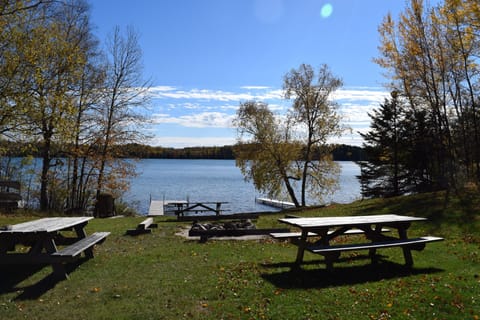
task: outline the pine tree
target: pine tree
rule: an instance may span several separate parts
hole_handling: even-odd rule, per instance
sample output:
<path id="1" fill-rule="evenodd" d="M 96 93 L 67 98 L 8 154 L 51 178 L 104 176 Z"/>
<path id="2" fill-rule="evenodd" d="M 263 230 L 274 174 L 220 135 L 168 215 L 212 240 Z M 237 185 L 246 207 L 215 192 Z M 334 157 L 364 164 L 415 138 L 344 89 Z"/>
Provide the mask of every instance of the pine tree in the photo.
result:
<path id="1" fill-rule="evenodd" d="M 371 130 L 365 134 L 361 134 L 365 141 L 363 146 L 367 155 L 368 162 L 360 162 L 361 174 L 359 178 L 361 185 L 361 192 L 364 197 L 383 197 L 396 196 L 404 193 L 406 189 L 405 183 L 406 179 L 406 171 L 402 162 L 402 158 L 405 159 L 405 150 L 402 145 L 402 136 L 405 132 L 402 128 L 405 117 L 400 101 L 396 93 L 392 93 L 391 100 L 386 99 L 379 109 L 375 110 L 369 115 L 372 119 Z"/>

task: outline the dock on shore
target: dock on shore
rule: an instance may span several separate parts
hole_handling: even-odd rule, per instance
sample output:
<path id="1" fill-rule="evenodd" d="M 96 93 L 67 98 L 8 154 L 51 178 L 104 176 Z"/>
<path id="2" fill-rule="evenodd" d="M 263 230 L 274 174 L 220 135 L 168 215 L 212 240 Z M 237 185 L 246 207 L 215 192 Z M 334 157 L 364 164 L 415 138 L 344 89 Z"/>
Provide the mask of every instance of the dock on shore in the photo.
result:
<path id="1" fill-rule="evenodd" d="M 277 208 L 287 209 L 288 208 L 294 208 L 295 206 L 295 204 L 291 202 L 277 200 L 273 199 L 263 198 L 256 198 L 256 202 L 259 203 Z"/>
<path id="2" fill-rule="evenodd" d="M 163 216 L 164 214 L 164 201 L 162 200 L 152 200 L 150 203 L 148 214 L 149 217 L 156 216 Z"/>

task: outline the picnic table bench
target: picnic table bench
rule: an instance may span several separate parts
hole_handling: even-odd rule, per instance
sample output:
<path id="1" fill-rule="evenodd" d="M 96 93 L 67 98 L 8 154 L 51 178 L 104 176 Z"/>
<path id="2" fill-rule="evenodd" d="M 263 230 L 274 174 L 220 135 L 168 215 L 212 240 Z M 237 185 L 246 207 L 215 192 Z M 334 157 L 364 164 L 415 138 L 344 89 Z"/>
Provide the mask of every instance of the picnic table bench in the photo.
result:
<path id="1" fill-rule="evenodd" d="M 51 264 L 53 269 L 54 275 L 62 279 L 67 279 L 68 275 L 65 269 L 65 264 L 79 258 L 83 252 L 86 258 L 93 258 L 93 247 L 97 244 L 102 243 L 111 232 L 96 232 L 90 235 L 86 235 L 85 227 L 93 217 L 53 217 L 51 218 L 44 218 L 0 228 L 0 264 Z M 17 245 L 21 245 L 31 248 L 27 251 L 16 251 Z M 66 236 L 66 231 L 71 234 Z"/>
<path id="2" fill-rule="evenodd" d="M 370 216 L 319 217 L 305 218 L 287 218 L 279 219 L 280 222 L 299 228 L 301 232 L 283 236 L 284 239 L 290 236 L 298 247 L 294 268 L 298 268 L 303 261 L 304 254 L 305 250 L 317 254 L 323 255 L 328 269 L 333 269 L 333 262 L 337 260 L 342 252 L 356 250 L 369 250 L 369 255 L 373 263 L 377 262 L 376 250 L 385 248 L 396 247 L 402 248 L 406 266 L 411 267 L 413 264 L 413 260 L 411 250 L 424 250 L 426 243 L 440 241 L 444 239 L 439 237 L 427 236 L 415 238 L 408 238 L 407 231 L 412 222 L 427 220 L 424 218 L 394 215 L 372 215 Z M 334 239 L 340 236 L 353 234 L 363 234 L 369 242 L 364 243 L 340 244 L 333 244 Z M 382 233 L 391 231 L 389 229 L 396 229 L 399 237 L 387 236 Z M 318 241 L 312 242 L 307 240 L 312 237 L 318 237 Z M 282 235 L 274 234 L 271 236 L 282 239 Z"/>
<path id="3" fill-rule="evenodd" d="M 127 236 L 128 235 L 136 235 L 150 233 L 152 232 L 152 228 L 156 228 L 159 226 L 155 223 L 153 223 L 153 218 L 151 218 L 151 217 L 144 220 L 137 225 L 136 229 L 130 229 L 126 231 Z"/>

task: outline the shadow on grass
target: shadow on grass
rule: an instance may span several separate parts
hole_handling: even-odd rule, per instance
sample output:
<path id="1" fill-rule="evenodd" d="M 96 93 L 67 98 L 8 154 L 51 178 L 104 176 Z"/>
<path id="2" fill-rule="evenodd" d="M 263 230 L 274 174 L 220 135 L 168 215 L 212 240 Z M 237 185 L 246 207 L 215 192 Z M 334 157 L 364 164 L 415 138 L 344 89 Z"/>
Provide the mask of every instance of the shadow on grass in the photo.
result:
<path id="1" fill-rule="evenodd" d="M 59 279 L 53 272 L 48 275 L 39 281 L 35 283 L 27 285 L 22 285 L 22 282 L 26 281 L 31 277 L 44 268 L 51 268 L 50 265 L 42 264 L 40 265 L 8 265 L 0 267 L 0 295 L 11 293 L 20 293 L 13 300 L 17 301 L 26 300 L 34 300 L 39 298 L 45 293 L 56 286 L 60 282 L 65 279 Z M 80 265 L 88 259 L 82 258 L 75 262 L 66 265 L 65 269 L 68 275 L 75 270 Z"/>
<path id="2" fill-rule="evenodd" d="M 436 268 L 409 268 L 402 265 L 382 260 L 378 263 L 374 265 L 370 264 L 359 266 L 334 266 L 333 270 L 327 270 L 321 267 L 317 269 L 304 269 L 293 268 L 293 263 L 267 264 L 262 266 L 268 268 L 291 267 L 290 270 L 274 273 L 268 273 L 262 274 L 262 278 L 279 288 L 286 289 L 302 289 L 323 288 L 358 284 L 405 277 L 413 275 L 438 273 L 444 270 Z M 317 264 L 324 261 L 311 261 L 307 264 Z"/>

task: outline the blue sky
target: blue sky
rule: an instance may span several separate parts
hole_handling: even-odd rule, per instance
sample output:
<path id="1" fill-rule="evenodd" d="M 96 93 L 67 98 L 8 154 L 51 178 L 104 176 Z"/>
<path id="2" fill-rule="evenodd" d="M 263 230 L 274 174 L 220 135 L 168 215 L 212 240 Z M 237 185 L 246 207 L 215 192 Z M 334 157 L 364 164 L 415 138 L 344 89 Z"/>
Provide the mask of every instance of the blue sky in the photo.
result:
<path id="1" fill-rule="evenodd" d="M 282 114 L 292 103 L 281 98 L 282 77 L 290 70 L 304 63 L 317 67 L 324 63 L 328 64 L 333 73 L 344 80 L 344 87 L 335 94 L 335 99 L 339 104 L 344 123 L 353 129 L 336 142 L 360 146 L 361 140 L 357 132 L 366 130 L 369 125 L 368 111 L 380 104 L 387 95 L 382 86 L 387 80 L 382 77 L 382 70 L 371 61 L 378 53 L 379 38 L 377 28 L 388 11 L 395 17 L 404 9 L 405 1 L 401 0 L 157 0 L 90 0 L 92 19 L 98 37 L 102 42 L 115 26 L 133 26 L 139 35 L 143 54 L 144 76 L 153 80 L 151 104 L 148 111 L 151 122 L 147 129 L 153 137 L 149 144 L 170 147 L 229 145 L 235 143 L 236 131 L 231 122 L 240 103 L 247 100 L 255 99 L 267 102 L 274 111 Z"/>

